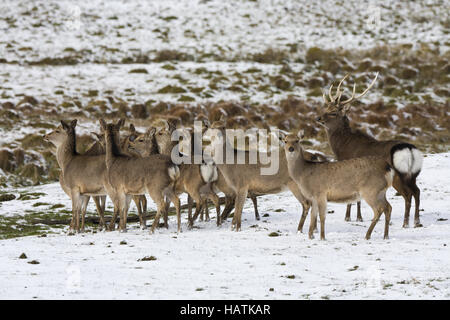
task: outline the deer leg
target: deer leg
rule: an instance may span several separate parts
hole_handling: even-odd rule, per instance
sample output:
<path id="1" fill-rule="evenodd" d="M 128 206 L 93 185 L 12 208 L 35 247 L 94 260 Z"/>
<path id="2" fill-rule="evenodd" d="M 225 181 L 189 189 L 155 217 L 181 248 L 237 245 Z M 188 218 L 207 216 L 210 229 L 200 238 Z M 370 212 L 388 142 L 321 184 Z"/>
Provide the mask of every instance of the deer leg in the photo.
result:
<path id="1" fill-rule="evenodd" d="M 255 219 L 259 221 L 260 220 L 260 216 L 258 211 L 257 202 L 257 197 L 253 195 L 250 196 L 250 197 L 253 203 L 255 214 Z"/>
<path id="2" fill-rule="evenodd" d="M 72 230 L 78 232 L 79 230 L 79 223 L 80 213 L 82 202 L 81 196 L 79 192 L 75 190 L 74 189 L 71 193 L 72 205 L 72 217 L 73 223 L 71 223 L 71 225 L 69 229 L 69 234 Z"/>
<path id="3" fill-rule="evenodd" d="M 163 194 L 159 192 L 153 192 L 149 194 L 151 195 L 150 196 L 155 203 L 157 207 L 157 212 L 155 217 L 151 228 L 150 229 L 150 234 L 153 234 L 155 230 L 159 223 L 160 216 L 162 211 L 164 211 L 166 206 L 165 200 Z M 152 189 L 148 188 L 146 189 L 150 190 Z"/>
<path id="4" fill-rule="evenodd" d="M 164 226 L 167 230 L 169 228 L 168 223 L 168 215 L 170 207 L 170 201 L 171 203 L 170 197 L 167 197 L 166 195 L 165 205 L 163 215 L 164 222 Z M 159 218 L 158 220 L 158 228 L 159 226 Z"/>
<path id="5" fill-rule="evenodd" d="M 385 207 L 384 211 L 385 217 L 385 226 L 384 235 L 384 239 L 389 239 L 389 227 L 391 215 L 392 208 L 388 201 L 384 197 L 385 201 Z"/>
<path id="6" fill-rule="evenodd" d="M 233 196 L 227 195 L 225 195 L 225 206 L 222 212 L 221 219 L 222 221 L 226 221 L 230 213 L 234 206 L 235 200 L 234 194 Z"/>
<path id="7" fill-rule="evenodd" d="M 210 221 L 209 210 L 208 203 L 208 199 L 205 199 L 203 206 L 204 205 L 205 220 L 206 222 Z"/>
<path id="8" fill-rule="evenodd" d="M 411 203 L 412 193 L 409 189 L 408 187 L 402 180 L 398 174 L 397 173 L 394 177 L 393 182 L 393 186 L 398 193 L 403 197 L 405 202 L 405 206 L 404 219 L 403 228 L 408 228 L 409 226 L 409 218 Z"/>
<path id="9" fill-rule="evenodd" d="M 130 203 L 133 197 L 134 196 L 129 195 L 125 195 L 121 198 L 122 204 L 121 202 L 122 214 L 120 221 L 120 232 L 127 232 L 127 216 Z"/>
<path id="10" fill-rule="evenodd" d="M 357 204 L 357 221 L 362 222 L 363 222 L 363 219 L 361 213 L 361 201 L 358 201 Z"/>
<path id="11" fill-rule="evenodd" d="M 177 232 L 179 233 L 182 231 L 181 226 L 181 217 L 180 204 L 180 200 L 179 198 L 174 192 L 170 191 L 168 195 L 168 196 L 173 204 L 174 204 L 176 210 L 177 220 Z"/>
<path id="12" fill-rule="evenodd" d="M 304 197 L 300 191 L 297 185 L 293 180 L 288 183 L 288 187 L 297 200 L 301 203 L 303 209 L 301 218 L 298 227 L 298 231 L 302 232 L 303 226 L 309 210 L 311 206 L 311 203 L 305 198 Z M 315 229 L 317 229 L 317 226 L 314 226 Z"/>
<path id="13" fill-rule="evenodd" d="M 243 208 L 245 201 L 247 197 L 248 190 L 246 189 L 240 189 L 237 193 L 236 197 L 235 208 L 235 212 L 234 214 L 231 229 L 235 228 L 236 231 L 241 231 L 241 220 Z"/>
<path id="14" fill-rule="evenodd" d="M 196 209 L 191 221 L 189 221 L 189 228 L 191 228 L 193 227 L 193 223 L 195 222 L 202 209 L 203 206 L 203 202 L 200 193 L 194 187 L 194 190 L 192 190 L 189 193 L 195 202 L 196 206 Z"/>
<path id="15" fill-rule="evenodd" d="M 104 211 L 102 208 L 101 201 L 101 196 L 94 196 L 93 199 L 96 206 L 97 211 L 99 216 L 99 230 L 103 230 L 104 227 L 105 229 Z"/>
<path id="16" fill-rule="evenodd" d="M 140 198 L 141 205 L 143 213 L 142 216 L 142 220 L 141 227 L 142 229 L 146 229 L 147 228 L 146 224 L 147 206 L 147 200 L 145 195 L 141 195 Z"/>
<path id="17" fill-rule="evenodd" d="M 311 206 L 309 202 L 304 202 L 306 203 L 302 203 L 302 206 L 303 210 L 301 218 L 299 222 L 298 228 L 298 232 L 302 233 L 303 228 L 305 221 L 306 218 L 309 210 Z"/>
<path id="18" fill-rule="evenodd" d="M 115 229 L 115 225 L 117 217 L 119 213 L 119 203 L 118 199 L 116 195 L 114 195 L 111 199 L 113 202 L 114 208 L 113 215 L 109 224 L 108 230 L 110 231 L 114 231 Z"/>
<path id="19" fill-rule="evenodd" d="M 388 209 L 386 205 L 387 199 L 386 201 L 385 194 L 378 194 L 373 196 L 367 197 L 363 197 L 372 209 L 374 213 L 374 216 L 370 226 L 366 234 L 366 240 L 369 240 L 371 236 L 372 232 L 380 217 L 382 213 L 386 211 Z M 390 218 L 390 212 L 386 215 L 386 219 Z M 383 199 L 384 198 L 385 199 L 380 201 L 379 199 Z"/>
<path id="20" fill-rule="evenodd" d="M 193 221 L 192 219 L 192 215 L 193 201 L 192 197 L 188 194 L 188 220 L 189 224 Z"/>
<path id="21" fill-rule="evenodd" d="M 317 227 L 317 221 L 318 205 L 317 201 L 314 199 L 312 202 L 312 206 L 310 218 L 309 234 L 308 232 L 309 239 L 314 239 L 314 231 Z"/>
<path id="22" fill-rule="evenodd" d="M 414 223 L 414 227 L 423 227 L 423 226 L 420 222 L 420 216 L 419 212 L 420 202 L 420 190 L 417 186 L 415 181 L 412 182 L 411 187 L 413 194 L 415 202 L 415 212 Z"/>
<path id="23" fill-rule="evenodd" d="M 87 208 L 88 202 L 89 204 L 90 196 L 82 196 L 81 211 L 81 232 L 83 233 L 85 230 L 85 219 Z"/>
<path id="24" fill-rule="evenodd" d="M 321 224 L 320 233 L 320 238 L 321 240 L 325 240 L 325 223 L 327 207 L 327 200 L 325 199 L 321 199 L 318 203 L 318 208 L 320 220 L 320 226 Z"/>
<path id="25" fill-rule="evenodd" d="M 345 217 L 345 221 L 351 221 L 351 208 L 352 204 L 350 202 L 348 205 L 347 203 L 347 208 Z"/>
<path id="26" fill-rule="evenodd" d="M 136 196 L 132 196 L 133 202 L 135 203 L 138 213 L 138 215 L 140 223 L 141 229 L 142 227 L 143 222 L 142 213 L 142 209 L 141 205 L 140 196 L 138 195 L 134 195 Z"/>
<path id="27" fill-rule="evenodd" d="M 207 194 L 208 198 L 213 202 L 216 210 L 216 220 L 217 218 L 216 225 L 219 226 L 221 225 L 221 223 L 220 208 L 219 197 L 213 192 Z"/>

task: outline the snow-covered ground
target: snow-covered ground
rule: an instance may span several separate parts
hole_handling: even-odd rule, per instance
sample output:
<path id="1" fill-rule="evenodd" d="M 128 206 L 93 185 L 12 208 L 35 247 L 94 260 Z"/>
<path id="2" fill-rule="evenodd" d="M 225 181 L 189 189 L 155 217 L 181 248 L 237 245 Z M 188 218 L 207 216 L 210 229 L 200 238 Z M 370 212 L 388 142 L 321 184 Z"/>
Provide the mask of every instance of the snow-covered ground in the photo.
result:
<path id="1" fill-rule="evenodd" d="M 218 229 L 213 221 L 197 223 L 199 229 L 187 230 L 185 215 L 182 234 L 175 233 L 175 220 L 171 218 L 169 230 L 162 229 L 151 235 L 132 224 L 127 234 L 117 232 L 75 235 L 51 234 L 46 237 L 26 237 L 0 241 L 0 299 L 48 299 L 52 298 L 69 299 L 95 298 L 102 299 L 126 298 L 149 299 L 329 299 L 373 298 L 377 299 L 450 298 L 450 201 L 450 153 L 428 155 L 424 160 L 424 168 L 417 182 L 421 190 L 421 217 L 424 228 L 402 228 L 404 202 L 391 188 L 388 198 L 394 208 L 389 240 L 382 240 L 383 218 L 379 222 L 370 241 L 363 240 L 372 215 L 364 202 L 363 207 L 364 222 L 344 222 L 345 205 L 330 204 L 326 225 L 327 241 L 309 240 L 305 234 L 297 234 L 296 229 L 300 213 L 299 205 L 289 193 L 259 197 L 260 214 L 265 215 L 260 222 L 254 220 L 251 202 L 246 202 L 242 233 L 231 232 L 229 221 Z M 41 191 L 48 193 L 38 201 L 70 205 L 69 201 L 56 184 L 26 189 L 31 192 Z M 14 200 L 2 204 L 0 215 L 22 214 L 33 202 Z M 155 256 L 155 261 L 137 261 L 147 256 Z M 269 237 L 271 232 L 279 232 L 279 237 Z M 28 259 L 18 259 L 23 252 L 27 254 Z M 35 259 L 40 264 L 28 264 Z M 95 212 L 92 205 L 89 212 Z"/>
<path id="2" fill-rule="evenodd" d="M 264 51 L 267 47 L 303 49 L 312 45 L 325 48 L 365 48 L 373 46 L 374 42 L 388 44 L 442 41 L 446 36 L 446 18 L 445 2 L 440 0 L 404 1 L 380 0 L 352 1 L 293 1 L 271 0 L 247 1 L 206 1 L 198 0 L 118 1 L 89 0 L 77 1 L 23 1 L 5 0 L 0 5 L 1 12 L 0 28 L 8 32 L 0 32 L 0 53 L 7 61 L 28 62 L 48 57 L 63 56 L 76 52 L 82 54 L 84 61 L 104 61 L 113 62 L 132 55 L 166 49 L 174 49 L 194 55 L 213 53 L 230 56 Z"/>

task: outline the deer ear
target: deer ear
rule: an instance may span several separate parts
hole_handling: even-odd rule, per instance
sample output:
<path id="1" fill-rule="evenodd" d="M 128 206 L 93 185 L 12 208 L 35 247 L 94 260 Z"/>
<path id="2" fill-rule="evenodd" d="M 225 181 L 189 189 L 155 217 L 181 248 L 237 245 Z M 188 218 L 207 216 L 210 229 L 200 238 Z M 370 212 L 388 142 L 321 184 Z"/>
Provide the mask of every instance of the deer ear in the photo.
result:
<path id="1" fill-rule="evenodd" d="M 147 134 L 150 136 L 152 136 L 156 133 L 156 129 L 155 127 L 151 127 L 147 130 Z"/>
<path id="2" fill-rule="evenodd" d="M 75 128 L 77 124 L 77 119 L 75 119 L 71 121 L 70 126 L 70 127 Z"/>
<path id="3" fill-rule="evenodd" d="M 282 131 L 278 130 L 278 134 L 279 140 L 283 141 L 284 140 L 286 139 L 286 133 L 285 135 Z"/>
<path id="4" fill-rule="evenodd" d="M 164 126 L 165 130 L 169 131 L 170 130 L 170 126 L 167 120 L 163 119 Z"/>
<path id="5" fill-rule="evenodd" d="M 211 125 L 208 119 L 203 119 L 203 121 L 202 121 L 204 126 L 205 126 L 207 130 Z"/>
<path id="6" fill-rule="evenodd" d="M 63 129 L 65 130 L 69 129 L 69 125 L 63 120 L 60 121 Z"/>
<path id="7" fill-rule="evenodd" d="M 301 141 L 304 137 L 304 130 L 299 130 L 297 134 L 297 136 Z"/>
<path id="8" fill-rule="evenodd" d="M 107 124 L 106 123 L 104 119 L 99 119 L 99 123 L 102 131 L 106 131 Z"/>
<path id="9" fill-rule="evenodd" d="M 119 120 L 116 125 L 116 128 L 119 129 L 124 125 L 125 121 L 126 120 L 122 118 L 122 119 Z"/>
<path id="10" fill-rule="evenodd" d="M 136 132 L 135 126 L 131 123 L 130 122 L 129 131 L 132 133 Z"/>

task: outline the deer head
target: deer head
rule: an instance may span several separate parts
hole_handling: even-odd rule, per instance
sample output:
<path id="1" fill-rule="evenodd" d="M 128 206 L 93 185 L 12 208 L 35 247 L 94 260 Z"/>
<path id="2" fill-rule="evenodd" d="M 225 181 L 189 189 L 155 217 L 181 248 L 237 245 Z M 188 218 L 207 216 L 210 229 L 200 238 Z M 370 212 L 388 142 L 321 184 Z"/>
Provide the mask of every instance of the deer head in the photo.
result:
<path id="1" fill-rule="evenodd" d="M 68 137 L 74 137 L 75 135 L 75 129 L 77 122 L 76 118 L 69 123 L 68 123 L 62 120 L 60 125 L 52 131 L 43 137 L 45 141 L 50 142 L 57 147 L 63 143 L 65 142 Z"/>
<path id="2" fill-rule="evenodd" d="M 355 94 L 356 88 L 356 84 L 354 84 L 352 94 L 350 98 L 341 102 L 341 99 L 343 92 L 341 89 L 341 85 L 349 75 L 347 74 L 339 83 L 335 95 L 332 94 L 333 85 L 330 86 L 328 93 L 329 101 L 324 92 L 323 96 L 325 108 L 321 115 L 315 120 L 322 125 L 327 129 L 332 130 L 344 122 L 348 121 L 346 115 L 350 107 L 352 102 L 359 99 L 365 95 L 372 88 L 376 81 L 378 76 L 378 72 L 374 79 L 371 83 L 361 94 L 357 95 Z"/>

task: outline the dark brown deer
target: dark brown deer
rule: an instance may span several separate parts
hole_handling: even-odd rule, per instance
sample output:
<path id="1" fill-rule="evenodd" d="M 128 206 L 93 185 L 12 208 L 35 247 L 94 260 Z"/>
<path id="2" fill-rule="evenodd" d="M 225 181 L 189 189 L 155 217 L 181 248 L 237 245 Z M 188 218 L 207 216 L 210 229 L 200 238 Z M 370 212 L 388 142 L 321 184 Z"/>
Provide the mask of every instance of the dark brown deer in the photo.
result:
<path id="1" fill-rule="evenodd" d="M 360 131 L 351 128 L 347 114 L 350 108 L 351 103 L 365 95 L 374 84 L 377 78 L 378 74 L 365 91 L 356 96 L 354 84 L 352 96 L 345 101 L 341 101 L 342 92 L 340 89 L 341 85 L 348 75 L 341 80 L 338 86 L 336 94 L 332 96 L 332 85 L 328 93 L 330 101 L 323 95 L 325 102 L 325 111 L 316 119 L 318 123 L 325 127 L 329 143 L 338 160 L 344 160 L 354 158 L 369 156 L 381 156 L 394 168 L 395 172 L 393 186 L 403 197 L 405 201 L 405 210 L 403 227 L 409 227 L 409 217 L 412 197 L 414 196 L 416 206 L 415 210 L 414 227 L 421 227 L 419 212 L 420 200 L 420 191 L 416 183 L 416 179 L 420 172 L 422 167 L 423 158 L 422 154 L 414 145 L 401 141 L 396 140 L 380 141 Z M 348 207 L 347 211 L 346 220 L 350 220 L 350 210 Z M 360 220 L 360 204 L 358 203 L 358 214 Z"/>

